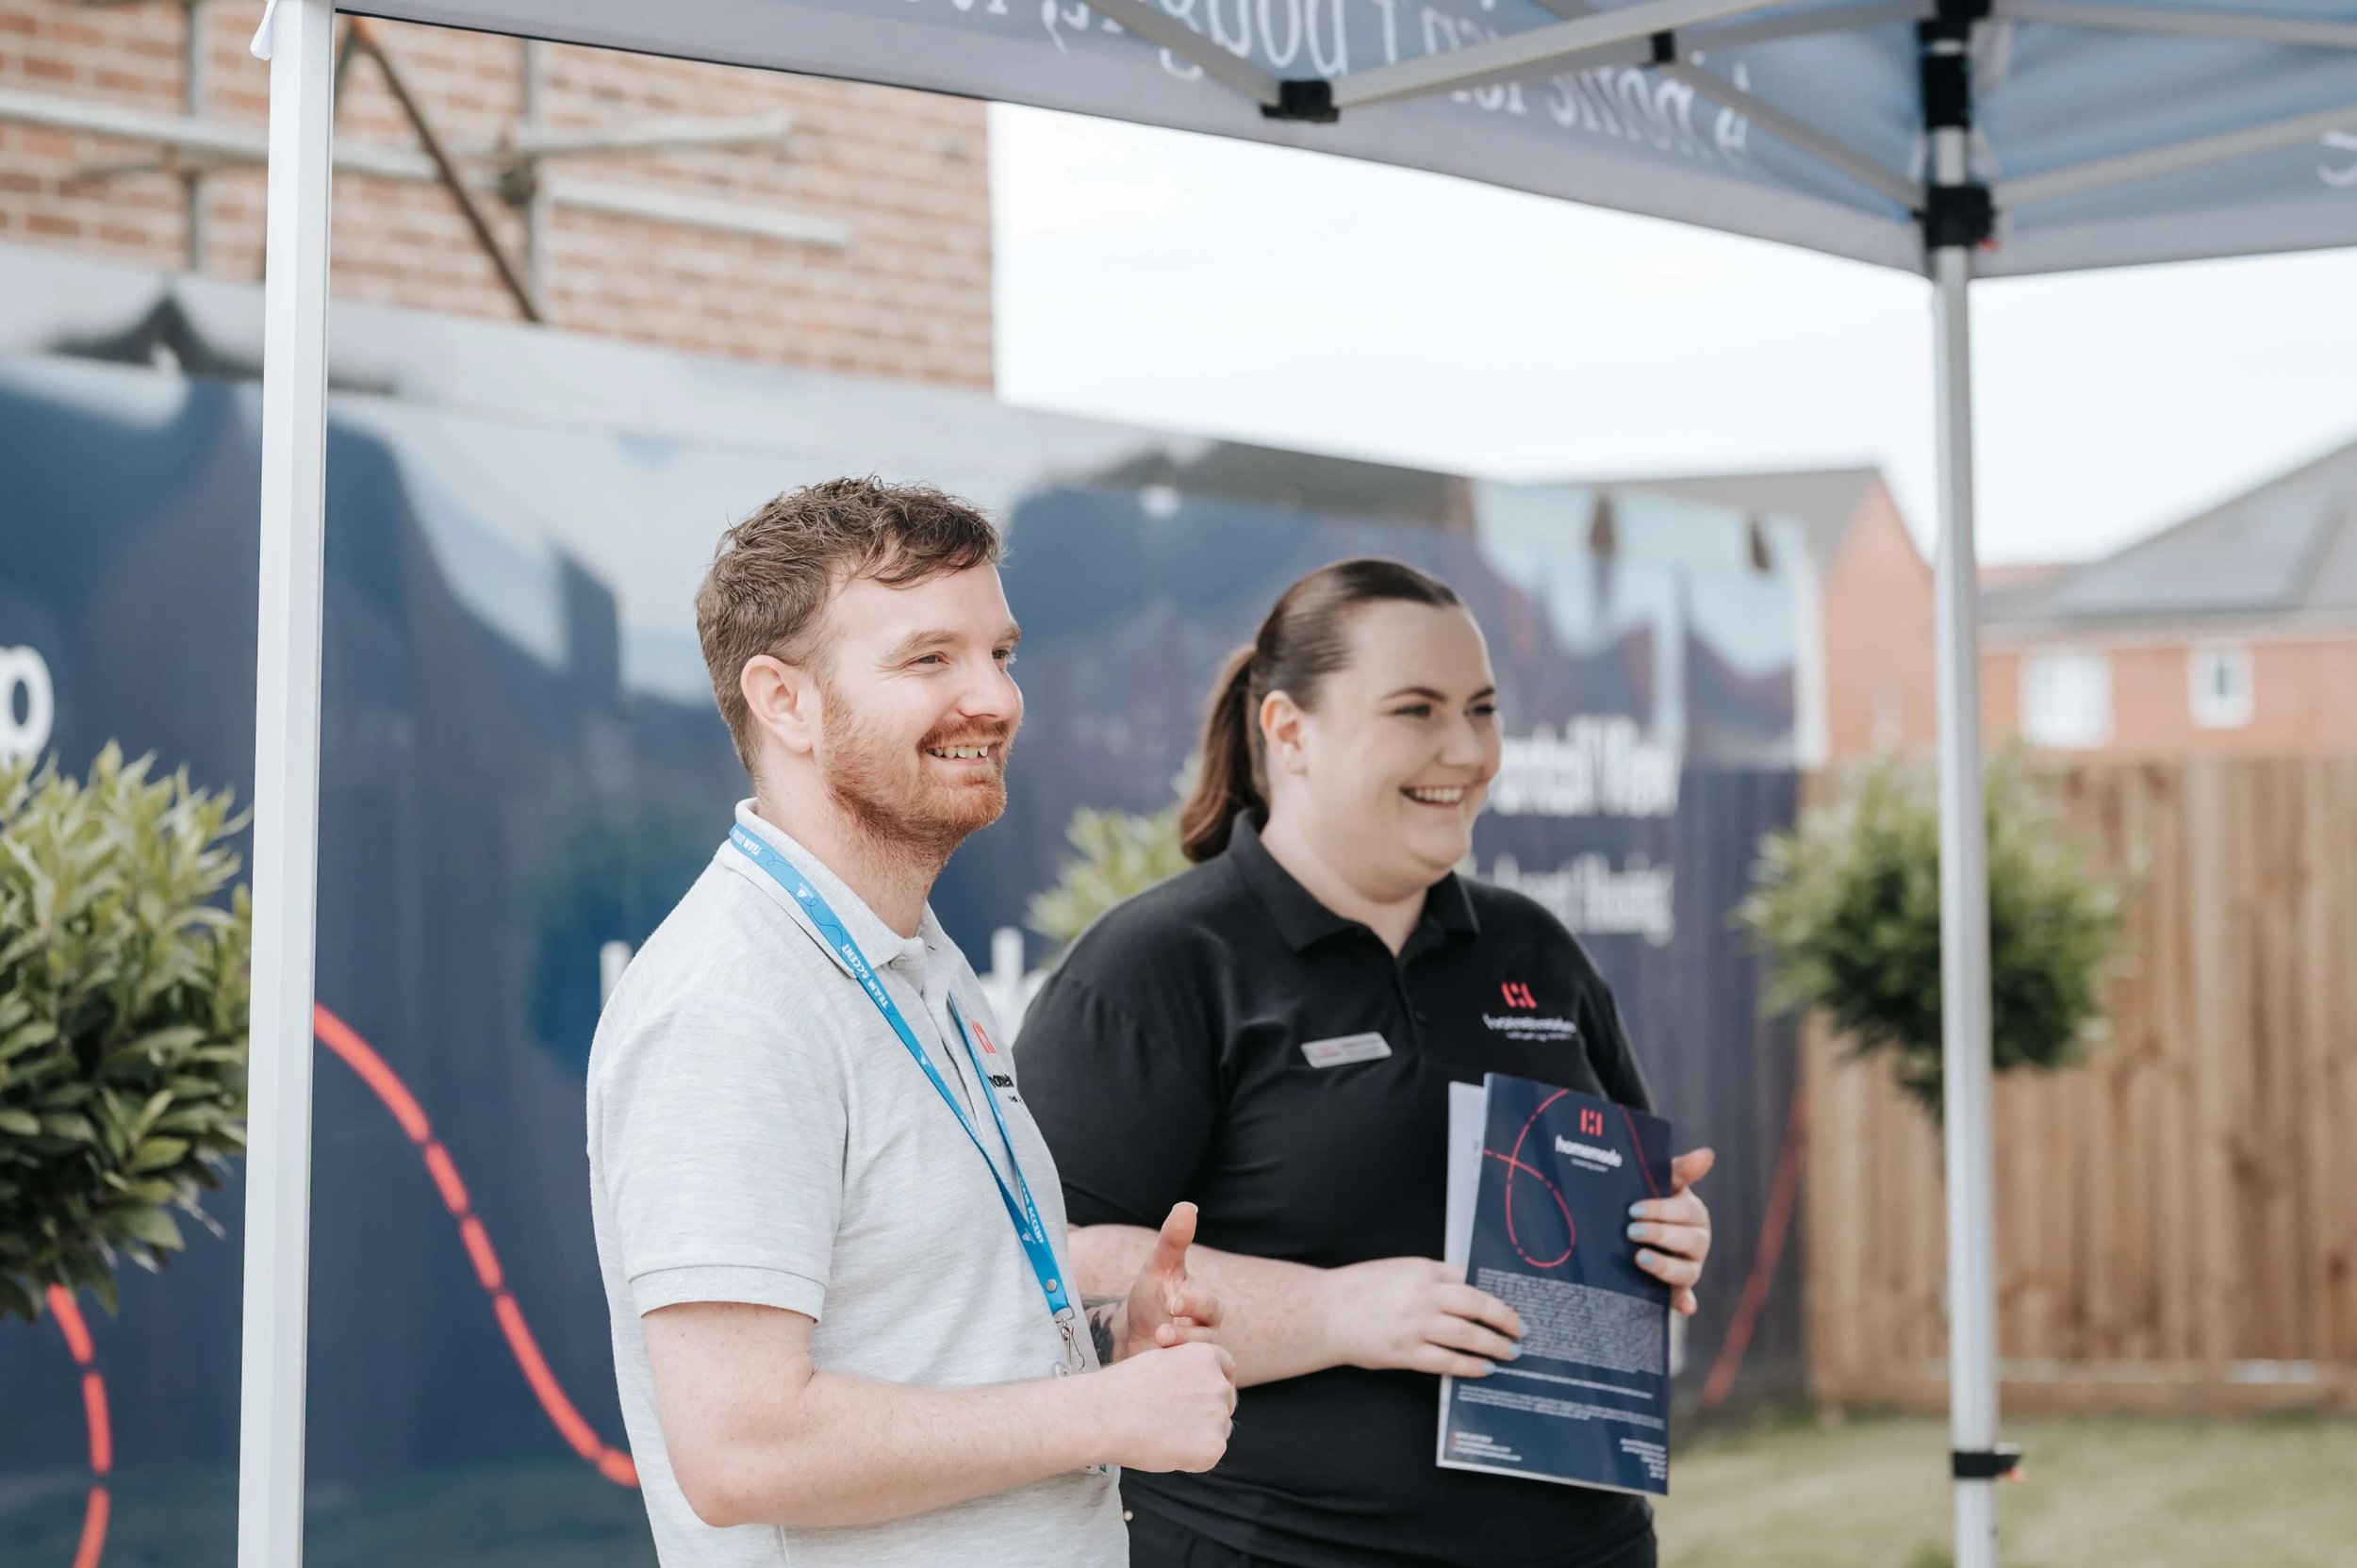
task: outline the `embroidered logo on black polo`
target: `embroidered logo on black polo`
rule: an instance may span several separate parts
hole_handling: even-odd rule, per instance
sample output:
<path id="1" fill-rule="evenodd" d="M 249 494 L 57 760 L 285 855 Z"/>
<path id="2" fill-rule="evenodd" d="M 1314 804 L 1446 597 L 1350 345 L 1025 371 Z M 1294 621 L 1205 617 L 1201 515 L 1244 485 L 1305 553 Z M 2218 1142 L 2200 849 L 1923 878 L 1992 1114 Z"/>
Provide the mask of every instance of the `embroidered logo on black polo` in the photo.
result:
<path id="1" fill-rule="evenodd" d="M 1483 1014 L 1482 1018 L 1485 1027 L 1510 1039 L 1521 1041 L 1563 1041 L 1577 1038 L 1580 1032 L 1576 1021 L 1570 1017 L 1547 1016 L 1525 1012 L 1502 1014 Z M 1536 1004 L 1514 1003 L 1517 1006 Z"/>

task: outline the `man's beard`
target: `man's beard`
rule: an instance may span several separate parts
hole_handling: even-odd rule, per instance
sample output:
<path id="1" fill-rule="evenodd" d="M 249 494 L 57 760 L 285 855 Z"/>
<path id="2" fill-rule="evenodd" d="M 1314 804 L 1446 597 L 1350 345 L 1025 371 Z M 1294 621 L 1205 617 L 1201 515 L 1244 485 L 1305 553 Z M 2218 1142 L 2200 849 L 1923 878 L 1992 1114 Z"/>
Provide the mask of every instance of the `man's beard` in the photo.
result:
<path id="1" fill-rule="evenodd" d="M 1014 726 L 1002 722 L 990 725 L 950 724 L 928 734 L 912 753 L 899 742 L 861 722 L 832 691 L 823 694 L 830 718 L 840 718 L 840 729 L 822 752 L 822 776 L 832 800 L 865 838 L 890 854 L 942 865 L 966 835 L 999 819 L 1007 804 L 1003 772 Z M 957 745 L 990 745 L 995 769 L 988 779 L 953 783 L 930 777 L 923 756 L 926 750 Z"/>

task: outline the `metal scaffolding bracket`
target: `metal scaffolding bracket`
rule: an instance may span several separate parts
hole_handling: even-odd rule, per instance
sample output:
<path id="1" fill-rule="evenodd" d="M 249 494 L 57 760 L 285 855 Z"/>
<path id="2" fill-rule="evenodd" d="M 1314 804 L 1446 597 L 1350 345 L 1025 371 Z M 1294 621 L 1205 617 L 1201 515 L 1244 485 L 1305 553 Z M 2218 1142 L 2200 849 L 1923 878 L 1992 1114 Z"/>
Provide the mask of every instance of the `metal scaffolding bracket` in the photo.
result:
<path id="1" fill-rule="evenodd" d="M 444 185 L 527 319 L 541 320 L 550 285 L 549 218 L 559 207 L 832 250 L 850 244 L 853 229 L 841 220 L 618 179 L 573 176 L 549 167 L 576 158 L 664 151 L 787 147 L 797 125 L 784 110 L 736 116 L 660 116 L 590 126 L 552 125 L 542 121 L 541 45 L 525 42 L 522 117 L 487 141 L 441 136 L 424 98 L 387 51 L 383 31 L 362 18 L 350 18 L 333 58 L 338 99 L 354 58 L 370 53 L 420 139 L 417 148 L 337 139 L 331 153 L 336 169 L 378 178 Z M 90 161 L 75 172 L 79 179 L 163 175 L 180 182 L 187 199 L 186 266 L 203 272 L 209 256 L 203 188 L 207 177 L 223 170 L 259 168 L 268 162 L 267 134 L 210 119 L 206 18 L 210 0 L 180 0 L 186 19 L 183 111 L 176 115 L 107 101 L 0 89 L 0 121 L 153 146 L 154 153 Z M 519 256 L 498 243 L 487 203 L 502 201 L 524 215 L 524 243 Z M 267 58 L 272 29 L 267 13 L 255 50 Z"/>
<path id="2" fill-rule="evenodd" d="M 484 250 L 527 322 L 544 322 L 546 314 L 532 281 L 526 276 L 493 229 L 488 212 L 469 187 L 445 142 L 393 57 L 377 35 L 375 25 L 368 19 L 354 16 L 347 24 L 347 46 L 366 51 L 374 60 L 433 164 L 439 181 L 455 200 L 479 245 Z"/>

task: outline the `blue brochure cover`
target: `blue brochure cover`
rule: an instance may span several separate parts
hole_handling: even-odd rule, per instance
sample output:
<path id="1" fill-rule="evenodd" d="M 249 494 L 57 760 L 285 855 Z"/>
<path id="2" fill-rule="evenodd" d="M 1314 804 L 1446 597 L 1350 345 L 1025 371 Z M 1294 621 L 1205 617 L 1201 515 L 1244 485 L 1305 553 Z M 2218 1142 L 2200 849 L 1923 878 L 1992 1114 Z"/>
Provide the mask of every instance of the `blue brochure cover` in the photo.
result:
<path id="1" fill-rule="evenodd" d="M 1630 1205 L 1669 1192 L 1671 1127 L 1661 1118 L 1574 1091 L 1492 1073 L 1484 1081 L 1478 1148 L 1467 1134 L 1451 1155 L 1462 1166 L 1452 1185 L 1471 1197 L 1449 1251 L 1463 1258 L 1467 1281 L 1514 1306 L 1525 1328 L 1521 1356 L 1481 1379 L 1442 1378 L 1438 1461 L 1442 1466 L 1650 1494 L 1668 1494 L 1670 1288 L 1639 1269 L 1626 1230 Z"/>

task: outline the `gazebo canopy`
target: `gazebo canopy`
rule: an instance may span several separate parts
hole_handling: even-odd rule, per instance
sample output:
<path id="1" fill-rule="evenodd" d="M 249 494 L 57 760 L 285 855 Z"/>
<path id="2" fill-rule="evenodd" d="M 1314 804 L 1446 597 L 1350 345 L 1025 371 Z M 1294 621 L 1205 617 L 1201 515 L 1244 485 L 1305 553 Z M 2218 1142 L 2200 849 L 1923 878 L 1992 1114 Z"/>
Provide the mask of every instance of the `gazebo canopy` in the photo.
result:
<path id="1" fill-rule="evenodd" d="M 1981 17 L 1973 47 L 1971 172 L 1994 204 L 1994 239 L 1975 267 L 1985 276 L 2347 244 L 2357 238 L 2357 11 L 2341 0 L 2281 0 L 2263 8 L 2187 0 L 377 0 L 350 8 L 391 17 L 652 53 L 890 83 L 1346 154 L 1783 241 L 1907 270 L 1923 271 L 1924 111 L 1918 24 Z"/>

